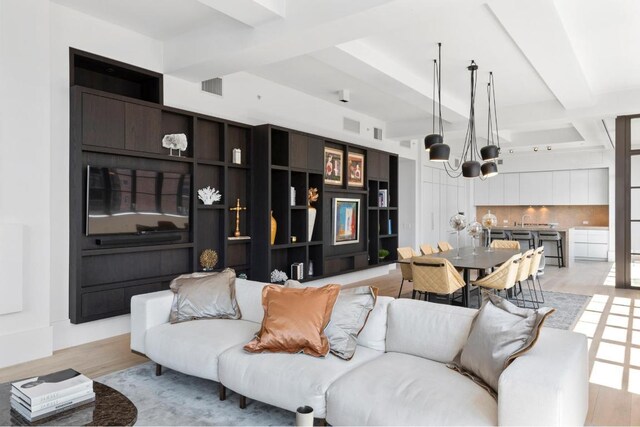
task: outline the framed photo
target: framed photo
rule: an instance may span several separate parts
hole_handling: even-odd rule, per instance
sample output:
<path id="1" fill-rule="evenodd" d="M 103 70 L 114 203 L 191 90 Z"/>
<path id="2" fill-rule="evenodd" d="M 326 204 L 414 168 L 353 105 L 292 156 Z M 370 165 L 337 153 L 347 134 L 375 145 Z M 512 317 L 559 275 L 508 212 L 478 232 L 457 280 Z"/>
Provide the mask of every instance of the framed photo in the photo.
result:
<path id="1" fill-rule="evenodd" d="M 331 185 L 343 185 L 343 165 L 344 151 L 337 149 L 325 147 L 324 150 L 324 163 L 325 167 L 324 174 L 324 183 Z"/>
<path id="2" fill-rule="evenodd" d="M 352 153 L 348 153 L 348 185 L 354 187 L 364 187 L 365 159 L 364 154 Z"/>
<path id="3" fill-rule="evenodd" d="M 344 198 L 333 198 L 333 211 L 334 215 L 333 222 L 333 245 L 359 243 L 360 204 L 360 199 Z"/>

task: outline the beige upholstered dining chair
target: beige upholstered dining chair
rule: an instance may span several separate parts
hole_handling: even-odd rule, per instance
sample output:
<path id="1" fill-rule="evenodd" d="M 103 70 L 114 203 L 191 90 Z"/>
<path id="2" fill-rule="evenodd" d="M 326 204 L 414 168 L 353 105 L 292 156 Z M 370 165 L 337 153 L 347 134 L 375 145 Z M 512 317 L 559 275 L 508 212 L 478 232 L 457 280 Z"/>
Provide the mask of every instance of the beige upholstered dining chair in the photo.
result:
<path id="1" fill-rule="evenodd" d="M 420 245 L 420 250 L 423 256 L 424 255 L 430 255 L 438 252 L 438 250 L 434 248 L 429 244 L 424 244 Z"/>
<path id="2" fill-rule="evenodd" d="M 540 246 L 534 251 L 530 266 L 528 279 L 531 279 L 533 288 L 533 293 L 532 297 L 539 303 L 545 303 L 544 294 L 541 285 L 539 272 L 541 263 L 544 256 L 544 246 Z M 538 299 L 538 293 L 536 289 L 536 279 L 537 281 L 540 294 Z"/>
<path id="3" fill-rule="evenodd" d="M 438 241 L 438 246 L 439 250 L 443 252 L 447 251 L 452 250 L 454 249 L 452 245 L 449 242 L 445 241 L 440 241 L 439 243 Z"/>
<path id="4" fill-rule="evenodd" d="M 424 294 L 425 300 L 428 300 L 429 294 L 447 295 L 448 303 L 451 303 L 453 294 L 458 290 L 465 286 L 464 280 L 448 259 L 424 256 L 414 257 L 411 264 L 414 289 L 412 298 L 415 298 L 416 293 Z"/>
<path id="5" fill-rule="evenodd" d="M 490 247 L 496 249 L 500 248 L 501 249 L 511 249 L 520 250 L 520 245 L 519 241 L 509 240 L 492 240 Z"/>
<path id="6" fill-rule="evenodd" d="M 413 281 L 411 266 L 411 264 L 407 263 L 400 263 L 400 267 L 402 276 L 402 280 L 398 296 L 400 298 L 402 291 L 403 285 L 405 280 L 409 281 Z M 398 260 L 410 259 L 409 260 L 418 255 L 411 247 L 403 247 L 397 248 Z"/>
<path id="7" fill-rule="evenodd" d="M 539 305 L 538 302 L 534 301 L 533 298 L 530 300 L 526 300 L 523 292 L 522 286 L 522 282 L 525 281 L 529 289 L 530 295 L 534 296 L 529 284 L 528 279 L 530 275 L 530 271 L 533 257 L 534 253 L 534 249 L 530 249 L 522 254 L 520 262 L 518 266 L 518 271 L 516 277 L 516 281 L 518 285 L 519 289 L 519 294 L 517 288 L 514 288 L 514 297 L 518 305 L 522 304 L 522 306 L 526 306 L 526 302 L 531 302 L 536 309 Z M 517 297 L 518 293 L 521 297 L 520 301 Z"/>
<path id="8" fill-rule="evenodd" d="M 519 266 L 521 259 L 521 254 L 516 254 L 491 273 L 470 283 L 486 291 L 505 291 L 508 298 L 509 294 L 509 290 L 515 286 Z"/>

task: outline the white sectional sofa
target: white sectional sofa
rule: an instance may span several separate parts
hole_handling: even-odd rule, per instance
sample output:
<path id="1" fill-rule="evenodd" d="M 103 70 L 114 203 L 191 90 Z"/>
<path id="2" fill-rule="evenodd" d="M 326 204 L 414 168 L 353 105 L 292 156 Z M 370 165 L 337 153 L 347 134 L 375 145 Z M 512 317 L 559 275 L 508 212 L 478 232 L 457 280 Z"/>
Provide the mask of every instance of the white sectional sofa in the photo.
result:
<path id="1" fill-rule="evenodd" d="M 585 422 L 588 404 L 588 362 L 586 337 L 577 333 L 545 328 L 534 348 L 511 364 L 500 377 L 498 401 L 469 379 L 445 366 L 465 344 L 476 310 L 411 300 L 398 300 L 388 297 L 379 297 L 366 325 L 358 339 L 358 348 L 353 359 L 348 362 L 331 355 L 324 358 L 316 358 L 301 354 L 249 354 L 242 348 L 259 330 L 263 315 L 261 300 L 262 283 L 238 279 L 236 283 L 236 295 L 242 315 L 242 320 L 207 320 L 168 324 L 173 293 L 169 290 L 132 297 L 131 305 L 131 348 L 162 366 L 188 374 L 212 380 L 243 396 L 241 403 L 247 397 L 293 411 L 299 406 L 308 405 L 314 408 L 315 415 L 333 425 L 579 425 Z"/>

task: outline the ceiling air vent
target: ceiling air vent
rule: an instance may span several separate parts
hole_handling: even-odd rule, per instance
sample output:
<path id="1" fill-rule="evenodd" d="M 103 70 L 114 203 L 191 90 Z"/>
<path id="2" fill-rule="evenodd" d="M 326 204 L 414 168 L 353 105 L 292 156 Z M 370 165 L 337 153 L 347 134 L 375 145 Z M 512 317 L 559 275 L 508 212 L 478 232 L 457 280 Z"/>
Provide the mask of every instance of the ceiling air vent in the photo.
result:
<path id="1" fill-rule="evenodd" d="M 344 117 L 343 120 L 343 129 L 347 131 L 356 133 L 360 134 L 360 122 L 356 120 L 347 118 L 348 117 Z"/>
<path id="2" fill-rule="evenodd" d="M 208 80 L 202 81 L 202 91 L 203 91 L 217 95 L 222 96 L 222 78 L 214 78 Z"/>
<path id="3" fill-rule="evenodd" d="M 381 140 L 383 139 L 382 134 L 382 129 L 380 128 L 374 127 L 374 139 L 382 141 Z"/>
<path id="4" fill-rule="evenodd" d="M 502 165 L 503 163 L 503 159 L 498 159 L 497 163 L 498 165 Z"/>

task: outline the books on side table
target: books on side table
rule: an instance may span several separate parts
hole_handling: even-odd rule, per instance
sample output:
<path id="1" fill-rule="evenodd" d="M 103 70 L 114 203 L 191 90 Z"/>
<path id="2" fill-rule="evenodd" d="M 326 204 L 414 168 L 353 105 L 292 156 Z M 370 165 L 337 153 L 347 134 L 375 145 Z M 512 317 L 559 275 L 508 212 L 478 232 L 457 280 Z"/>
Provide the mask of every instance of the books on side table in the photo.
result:
<path id="1" fill-rule="evenodd" d="M 95 401 L 95 394 L 93 390 L 93 381 L 87 377 L 72 369 L 68 369 L 43 376 L 30 378 L 13 383 L 11 389 L 11 408 L 31 423 L 89 403 Z"/>

